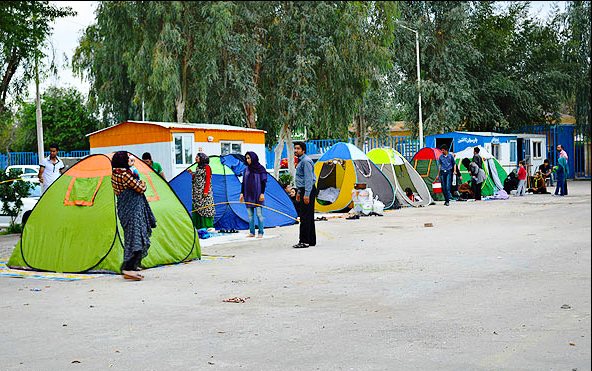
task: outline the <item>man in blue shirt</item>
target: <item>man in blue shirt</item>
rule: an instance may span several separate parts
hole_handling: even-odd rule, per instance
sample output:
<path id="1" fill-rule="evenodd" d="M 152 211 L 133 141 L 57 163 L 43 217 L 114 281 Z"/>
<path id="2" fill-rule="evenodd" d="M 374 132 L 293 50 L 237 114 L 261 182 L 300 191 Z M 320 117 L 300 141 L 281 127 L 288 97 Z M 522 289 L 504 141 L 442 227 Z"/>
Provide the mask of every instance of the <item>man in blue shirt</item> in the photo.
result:
<path id="1" fill-rule="evenodd" d="M 316 178 L 314 171 L 314 166 L 313 162 L 306 154 L 306 143 L 298 141 L 294 143 L 294 153 L 298 158 L 298 164 L 296 168 L 295 179 L 295 184 L 297 191 L 296 200 L 299 205 L 298 210 L 298 214 L 300 218 L 300 226 L 299 243 L 293 246 L 295 248 L 306 248 L 316 245 L 316 235 L 314 217 L 314 213 L 315 199 L 317 194 L 317 190 L 315 186 Z"/>
<path id="2" fill-rule="evenodd" d="M 445 144 L 441 146 L 442 154 L 438 159 L 439 169 L 438 175 L 436 179 L 440 179 L 441 184 L 443 193 L 445 198 L 444 206 L 449 206 L 449 202 L 451 197 L 452 176 L 456 175 L 454 163 L 455 164 L 454 157 L 448 152 L 448 148 Z"/>

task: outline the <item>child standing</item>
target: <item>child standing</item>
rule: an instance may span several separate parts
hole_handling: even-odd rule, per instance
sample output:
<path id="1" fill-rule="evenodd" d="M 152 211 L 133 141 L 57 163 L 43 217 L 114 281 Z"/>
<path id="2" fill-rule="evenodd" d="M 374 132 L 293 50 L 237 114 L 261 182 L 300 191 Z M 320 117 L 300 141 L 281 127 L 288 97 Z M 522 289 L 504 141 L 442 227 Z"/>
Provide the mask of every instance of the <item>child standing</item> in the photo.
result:
<path id="1" fill-rule="evenodd" d="M 518 178 L 517 196 L 524 196 L 526 191 L 525 187 L 526 185 L 527 173 L 524 165 L 524 161 L 520 161 L 519 163 Z"/>

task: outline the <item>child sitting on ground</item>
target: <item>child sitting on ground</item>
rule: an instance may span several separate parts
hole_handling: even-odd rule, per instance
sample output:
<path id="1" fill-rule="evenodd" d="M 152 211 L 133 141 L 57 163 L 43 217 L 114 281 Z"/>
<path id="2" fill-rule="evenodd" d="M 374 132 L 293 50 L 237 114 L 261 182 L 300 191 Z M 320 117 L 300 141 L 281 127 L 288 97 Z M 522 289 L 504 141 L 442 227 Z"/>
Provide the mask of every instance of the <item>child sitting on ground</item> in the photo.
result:
<path id="1" fill-rule="evenodd" d="M 421 197 L 413 192 L 411 189 L 412 188 L 407 187 L 405 190 L 405 195 L 406 193 L 407 198 L 413 202 L 418 202 L 422 201 Z"/>

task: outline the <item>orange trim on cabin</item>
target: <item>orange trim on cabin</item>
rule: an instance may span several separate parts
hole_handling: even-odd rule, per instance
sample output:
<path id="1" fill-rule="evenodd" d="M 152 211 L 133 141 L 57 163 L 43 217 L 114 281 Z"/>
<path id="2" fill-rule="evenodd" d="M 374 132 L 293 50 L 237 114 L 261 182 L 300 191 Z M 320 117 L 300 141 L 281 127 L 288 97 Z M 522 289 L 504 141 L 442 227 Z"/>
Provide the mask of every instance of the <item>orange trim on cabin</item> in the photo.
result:
<path id="1" fill-rule="evenodd" d="M 163 142 L 168 143 L 172 143 L 174 133 L 194 133 L 194 142 L 208 142 L 207 138 L 211 136 L 214 138 L 212 142 L 228 141 L 240 141 L 251 144 L 265 144 L 265 132 L 258 132 L 242 131 L 238 129 L 235 131 L 230 131 L 213 129 L 171 128 L 167 128 L 157 125 L 125 122 L 116 126 L 89 136 L 90 148 L 106 147 Z"/>
<path id="2" fill-rule="evenodd" d="M 117 146 L 122 146 L 126 145 L 150 143 L 162 142 L 166 142 L 170 141 L 169 129 L 156 125 L 147 125 L 125 122 L 116 126 L 89 136 L 90 148 Z"/>

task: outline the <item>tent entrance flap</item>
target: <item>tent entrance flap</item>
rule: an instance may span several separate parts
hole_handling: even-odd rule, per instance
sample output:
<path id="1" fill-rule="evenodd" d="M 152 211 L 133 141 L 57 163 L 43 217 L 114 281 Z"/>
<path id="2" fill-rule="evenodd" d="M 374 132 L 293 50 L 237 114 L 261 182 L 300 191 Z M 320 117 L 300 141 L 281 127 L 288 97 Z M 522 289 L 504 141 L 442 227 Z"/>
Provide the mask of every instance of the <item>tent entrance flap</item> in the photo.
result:
<path id="1" fill-rule="evenodd" d="M 76 177 L 72 177 L 69 183 L 64 200 L 64 206 L 93 206 L 95 198 L 103 181 L 103 176 L 99 177 L 85 178 Z"/>
<path id="2" fill-rule="evenodd" d="M 332 160 L 324 163 L 319 174 L 317 185 L 318 191 L 317 200 L 325 205 L 329 205 L 335 202 L 339 198 L 345 175 L 345 162 L 341 160 Z"/>

